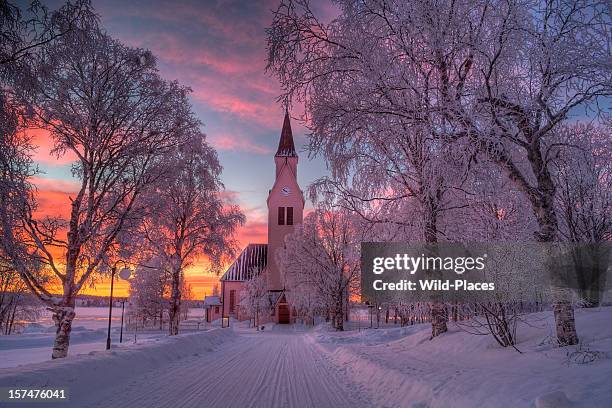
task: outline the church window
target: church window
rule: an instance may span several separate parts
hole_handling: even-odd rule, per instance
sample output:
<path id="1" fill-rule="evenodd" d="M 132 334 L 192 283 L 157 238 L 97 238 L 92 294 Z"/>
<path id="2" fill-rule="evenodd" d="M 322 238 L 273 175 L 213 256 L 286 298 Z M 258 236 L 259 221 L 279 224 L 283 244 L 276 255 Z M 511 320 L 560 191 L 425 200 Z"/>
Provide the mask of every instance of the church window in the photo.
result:
<path id="1" fill-rule="evenodd" d="M 278 225 L 285 225 L 285 207 L 278 207 Z"/>
<path id="2" fill-rule="evenodd" d="M 230 290 L 229 297 L 230 297 L 229 310 L 230 313 L 234 313 L 235 311 L 235 290 Z"/>
<path id="3" fill-rule="evenodd" d="M 287 225 L 293 225 L 293 207 L 287 207 L 286 221 Z"/>

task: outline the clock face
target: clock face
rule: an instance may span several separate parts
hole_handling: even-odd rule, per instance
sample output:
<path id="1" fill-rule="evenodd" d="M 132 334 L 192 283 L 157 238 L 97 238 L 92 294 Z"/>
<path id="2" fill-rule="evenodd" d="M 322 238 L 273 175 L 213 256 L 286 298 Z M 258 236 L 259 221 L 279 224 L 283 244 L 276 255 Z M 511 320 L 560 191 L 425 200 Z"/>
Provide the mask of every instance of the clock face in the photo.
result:
<path id="1" fill-rule="evenodd" d="M 281 189 L 281 194 L 284 196 L 289 196 L 291 192 L 291 189 L 288 187 L 286 186 Z"/>

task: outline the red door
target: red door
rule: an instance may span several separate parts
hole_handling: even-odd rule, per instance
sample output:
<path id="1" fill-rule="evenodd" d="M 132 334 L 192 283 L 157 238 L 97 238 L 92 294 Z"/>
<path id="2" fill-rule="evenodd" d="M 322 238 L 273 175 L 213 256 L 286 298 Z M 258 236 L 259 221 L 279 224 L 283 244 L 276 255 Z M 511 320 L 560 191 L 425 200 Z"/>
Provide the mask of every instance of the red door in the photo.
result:
<path id="1" fill-rule="evenodd" d="M 287 304 L 280 304 L 278 307 L 278 323 L 281 324 L 289 324 L 290 322 L 290 313 L 289 308 Z"/>

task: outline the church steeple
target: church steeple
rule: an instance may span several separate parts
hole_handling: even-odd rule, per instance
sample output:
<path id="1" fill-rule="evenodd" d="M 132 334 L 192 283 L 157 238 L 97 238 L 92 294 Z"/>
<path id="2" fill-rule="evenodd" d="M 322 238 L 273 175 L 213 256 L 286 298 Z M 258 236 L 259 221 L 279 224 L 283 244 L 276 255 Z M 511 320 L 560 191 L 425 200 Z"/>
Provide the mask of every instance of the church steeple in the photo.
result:
<path id="1" fill-rule="evenodd" d="M 275 155 L 277 157 L 297 157 L 297 153 L 296 153 L 293 139 L 292 132 L 288 110 L 286 110 L 284 120 L 283 126 L 279 143 L 277 151 Z"/>
<path id="2" fill-rule="evenodd" d="M 304 198 L 297 179 L 298 164 L 299 158 L 296 152 L 291 128 L 289 112 L 286 110 L 278 148 L 274 158 L 276 173 L 274 183 L 269 193 L 267 202 L 268 210 L 268 247 L 266 273 L 267 279 L 267 289 L 278 292 L 283 290 L 285 283 L 284 273 L 276 259 L 277 249 L 283 248 L 285 237 L 294 231 L 294 226 L 302 224 L 303 220 Z M 280 312 L 276 311 L 277 318 Z"/>

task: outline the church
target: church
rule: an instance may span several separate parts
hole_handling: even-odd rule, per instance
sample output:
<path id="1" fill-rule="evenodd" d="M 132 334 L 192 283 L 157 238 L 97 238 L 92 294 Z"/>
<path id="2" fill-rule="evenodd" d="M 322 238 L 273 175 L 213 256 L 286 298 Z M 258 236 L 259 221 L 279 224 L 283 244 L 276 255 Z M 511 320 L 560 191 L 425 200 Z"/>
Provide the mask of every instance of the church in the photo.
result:
<path id="1" fill-rule="evenodd" d="M 287 324 L 292 321 L 292 309 L 286 297 L 284 285 L 284 274 L 276 261 L 276 250 L 284 245 L 285 236 L 294 231 L 294 226 L 302 223 L 305 201 L 303 193 L 298 184 L 297 177 L 298 156 L 295 149 L 290 121 L 288 112 L 286 111 L 277 151 L 274 157 L 275 167 L 275 180 L 269 192 L 267 203 L 268 213 L 267 244 L 259 243 L 249 243 L 221 277 L 221 290 L 222 318 L 230 317 L 240 320 L 248 319 L 240 309 L 240 299 L 245 283 L 260 273 L 264 274 L 268 293 L 269 309 L 260 321 Z"/>

